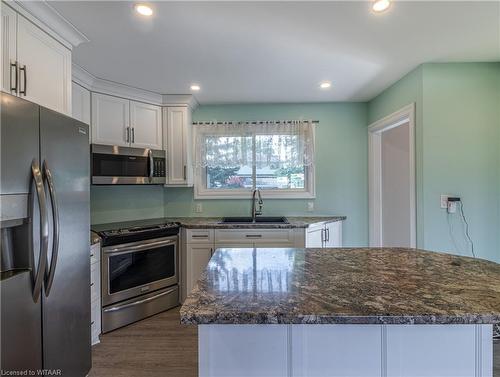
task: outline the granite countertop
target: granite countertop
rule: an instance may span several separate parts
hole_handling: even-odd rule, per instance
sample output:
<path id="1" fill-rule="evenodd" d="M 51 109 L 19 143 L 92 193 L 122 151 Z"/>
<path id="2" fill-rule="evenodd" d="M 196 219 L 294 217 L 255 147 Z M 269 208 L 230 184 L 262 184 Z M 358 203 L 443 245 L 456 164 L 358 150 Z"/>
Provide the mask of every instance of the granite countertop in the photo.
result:
<path id="1" fill-rule="evenodd" d="M 101 240 L 98 234 L 92 231 L 90 233 L 91 246 L 92 245 L 99 243 Z"/>
<path id="2" fill-rule="evenodd" d="M 293 216 L 287 217 L 289 224 L 255 223 L 221 224 L 222 217 L 171 217 L 120 222 L 104 224 L 95 224 L 91 226 L 91 229 L 96 232 L 107 230 L 125 228 L 129 227 L 144 226 L 160 224 L 168 222 L 177 222 L 182 228 L 197 229 L 209 228 L 228 229 L 278 229 L 301 228 L 306 228 L 312 224 L 333 222 L 345 220 L 346 216 L 322 216 L 300 217 Z"/>
<path id="3" fill-rule="evenodd" d="M 285 249 L 231 249 L 217 249 L 197 285 L 185 301 L 180 312 L 182 323 L 187 324 L 487 324 L 500 322 L 500 265 L 493 262 L 414 249 L 393 248 Z"/>

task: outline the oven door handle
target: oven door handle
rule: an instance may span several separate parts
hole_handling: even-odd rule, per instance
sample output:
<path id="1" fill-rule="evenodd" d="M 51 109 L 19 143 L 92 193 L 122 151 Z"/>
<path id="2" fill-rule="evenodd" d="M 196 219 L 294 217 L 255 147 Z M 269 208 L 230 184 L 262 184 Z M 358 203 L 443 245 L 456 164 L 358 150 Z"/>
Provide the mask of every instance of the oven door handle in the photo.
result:
<path id="1" fill-rule="evenodd" d="M 112 306 L 114 307 L 104 309 L 103 311 L 107 313 L 108 312 L 112 312 L 117 311 L 128 308 L 134 306 L 135 306 L 152 301 L 166 295 L 173 293 L 176 289 L 172 289 L 167 291 L 166 291 L 148 298 L 137 301 L 130 303 L 118 306 Z"/>
<path id="2" fill-rule="evenodd" d="M 146 250 L 154 248 L 157 248 L 177 243 L 177 240 L 171 239 L 166 240 L 143 243 L 139 245 L 128 246 L 124 245 L 117 246 L 109 249 L 103 248 L 104 254 L 118 254 L 127 253 Z"/>

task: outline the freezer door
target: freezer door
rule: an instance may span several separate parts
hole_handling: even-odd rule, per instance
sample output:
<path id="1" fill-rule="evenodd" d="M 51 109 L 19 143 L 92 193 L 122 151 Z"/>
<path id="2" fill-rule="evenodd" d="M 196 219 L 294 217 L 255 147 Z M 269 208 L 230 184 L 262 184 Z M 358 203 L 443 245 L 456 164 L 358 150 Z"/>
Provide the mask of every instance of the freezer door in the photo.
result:
<path id="1" fill-rule="evenodd" d="M 21 224 L 28 218 L 28 195 L 30 188 L 31 172 L 30 168 L 33 160 L 38 160 L 39 154 L 39 107 L 32 103 L 1 92 L 0 109 L 1 116 L 0 123 L 0 169 L 1 173 L 0 186 L 0 227 L 12 226 Z"/>
<path id="2" fill-rule="evenodd" d="M 1 372 L 22 371 L 28 370 L 35 371 L 42 369 L 42 343 L 41 320 L 41 301 L 34 303 L 32 296 L 32 282 L 30 270 L 14 270 L 1 273 L 0 289 L 1 305 Z"/>
<path id="3" fill-rule="evenodd" d="M 59 369 L 64 376 L 85 376 L 91 368 L 90 259 L 90 224 L 89 191 L 90 182 L 89 161 L 88 126 L 76 120 L 41 107 L 40 114 L 40 132 L 41 160 L 47 195 L 47 205 L 49 209 L 50 237 L 46 277 L 42 297 L 43 329 L 43 356 L 45 369 Z"/>

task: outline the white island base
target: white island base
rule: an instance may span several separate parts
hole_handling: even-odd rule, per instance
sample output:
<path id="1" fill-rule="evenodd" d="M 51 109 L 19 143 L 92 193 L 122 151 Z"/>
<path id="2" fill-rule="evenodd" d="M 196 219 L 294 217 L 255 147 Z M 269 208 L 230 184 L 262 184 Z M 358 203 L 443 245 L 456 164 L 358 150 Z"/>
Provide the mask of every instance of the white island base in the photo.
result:
<path id="1" fill-rule="evenodd" d="M 199 325 L 199 377 L 206 377 L 293 377 L 303 376 L 312 377 L 349 376 L 364 377 L 387 376 L 410 377 L 493 377 L 493 358 L 492 325 L 312 325 Z"/>

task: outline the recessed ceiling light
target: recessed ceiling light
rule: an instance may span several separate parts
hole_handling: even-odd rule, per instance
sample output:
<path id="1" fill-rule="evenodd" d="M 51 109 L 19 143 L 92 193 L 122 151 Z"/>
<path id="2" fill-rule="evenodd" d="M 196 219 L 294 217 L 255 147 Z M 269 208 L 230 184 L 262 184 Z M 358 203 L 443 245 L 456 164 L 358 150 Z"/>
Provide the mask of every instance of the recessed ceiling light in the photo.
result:
<path id="1" fill-rule="evenodd" d="M 136 4 L 135 7 L 136 12 L 144 16 L 148 16 L 148 17 L 153 15 L 153 11 L 151 7 L 147 5 L 143 4 Z"/>
<path id="2" fill-rule="evenodd" d="M 373 11 L 378 12 L 382 12 L 388 9 L 391 3 L 390 4 L 390 0 L 374 0 L 372 7 Z"/>
<path id="3" fill-rule="evenodd" d="M 201 89 L 199 85 L 195 84 L 194 84 L 190 86 L 190 89 L 193 91 L 199 91 Z"/>
<path id="4" fill-rule="evenodd" d="M 327 81 L 323 82 L 320 83 L 320 88 L 323 89 L 327 89 L 331 87 L 331 83 Z"/>

